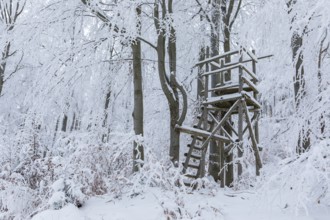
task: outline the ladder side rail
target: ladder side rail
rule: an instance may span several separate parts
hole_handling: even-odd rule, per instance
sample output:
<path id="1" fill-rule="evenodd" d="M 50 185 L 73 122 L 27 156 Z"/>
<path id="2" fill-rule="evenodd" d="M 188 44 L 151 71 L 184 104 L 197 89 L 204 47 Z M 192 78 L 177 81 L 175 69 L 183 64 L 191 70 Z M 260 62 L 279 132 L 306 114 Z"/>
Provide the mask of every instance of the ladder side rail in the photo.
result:
<path id="1" fill-rule="evenodd" d="M 183 174 L 185 174 L 187 170 L 187 169 L 191 156 L 194 149 L 195 143 L 196 145 L 197 140 L 196 136 L 193 136 L 193 141 L 192 139 L 191 145 L 187 153 L 187 155 L 185 161 L 183 165 Z M 203 121 L 202 118 L 198 121 L 197 127 L 200 127 L 201 126 Z"/>

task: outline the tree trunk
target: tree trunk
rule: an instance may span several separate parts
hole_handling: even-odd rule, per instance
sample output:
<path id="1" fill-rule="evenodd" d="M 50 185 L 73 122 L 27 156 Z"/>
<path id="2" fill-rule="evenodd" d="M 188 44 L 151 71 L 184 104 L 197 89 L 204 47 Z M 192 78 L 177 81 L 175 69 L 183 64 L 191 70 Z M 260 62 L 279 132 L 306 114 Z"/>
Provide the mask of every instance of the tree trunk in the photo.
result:
<path id="1" fill-rule="evenodd" d="M 108 126 L 108 110 L 110 102 L 111 92 L 111 88 L 109 88 L 108 92 L 107 92 L 105 101 L 104 110 L 104 116 L 103 123 L 102 125 L 105 130 L 107 130 L 102 136 L 102 142 L 106 143 L 107 142 L 108 142 L 109 129 Z"/>
<path id="2" fill-rule="evenodd" d="M 223 22 L 224 26 L 223 31 L 224 38 L 223 47 L 224 52 L 227 52 L 231 50 L 231 41 L 230 18 L 232 11 L 233 3 L 234 5 L 233 0 L 230 0 L 230 5 L 227 9 L 227 0 L 223 0 L 222 10 L 223 14 Z M 231 186 L 234 180 L 234 171 L 233 158 L 233 154 L 231 153 L 225 155 L 226 172 L 225 177 L 225 185 L 229 187 L 230 186 Z M 231 71 L 228 71 L 223 77 L 224 82 L 232 80 L 231 79 Z M 231 58 L 232 57 L 229 56 L 225 57 L 225 63 L 229 63 L 231 62 Z M 225 127 L 226 131 L 231 135 L 231 129 L 226 124 Z M 238 152 L 238 157 L 242 157 L 242 152 Z M 237 171 L 241 172 L 240 166 Z M 225 112 L 224 111 L 223 115 L 227 113 Z M 230 121 L 231 119 L 227 120 Z M 223 145 L 225 145 L 224 142 Z"/>
<path id="3" fill-rule="evenodd" d="M 4 51 L 3 49 L 2 56 L 0 66 L 0 95 L 1 97 L 4 82 L 4 78 L 6 67 L 7 61 L 8 55 L 9 57 L 10 45 L 12 44 L 8 43 L 5 46 Z"/>
<path id="4" fill-rule="evenodd" d="M 294 65 L 295 71 L 294 80 L 294 93 L 295 99 L 296 111 L 300 111 L 299 110 L 302 98 L 306 95 L 305 86 L 304 70 L 302 49 L 303 43 L 303 36 L 296 31 L 294 31 L 291 38 L 292 58 Z M 299 132 L 298 142 L 296 148 L 296 153 L 300 154 L 308 150 L 310 146 L 310 132 L 308 128 L 306 129 L 304 125 Z M 290 0 L 287 4 L 289 9 L 289 13 L 291 12 L 292 8 L 296 2 L 296 0 Z M 295 23 L 295 18 L 293 18 L 291 23 Z M 308 120 L 306 123 L 309 124 Z"/>
<path id="5" fill-rule="evenodd" d="M 65 114 L 62 121 L 62 126 L 61 130 L 62 132 L 66 132 L 67 130 L 67 126 L 68 118 L 66 114 Z"/>
<path id="6" fill-rule="evenodd" d="M 170 128 L 170 137 L 171 141 L 170 146 L 170 156 L 172 160 L 176 166 L 178 165 L 180 150 L 180 132 L 174 128 L 178 122 L 180 115 L 179 109 L 180 109 L 178 89 L 177 90 L 176 73 L 177 69 L 176 68 L 177 57 L 176 44 L 176 32 L 174 28 L 171 24 L 169 25 L 170 31 L 170 35 L 168 41 L 169 69 L 170 67 L 170 86 L 172 90 L 175 97 L 174 103 L 173 101 L 170 106 L 170 115 L 171 119 Z M 168 12 L 171 17 L 173 10 L 173 0 L 168 0 Z M 172 17 L 169 18 L 172 19 Z"/>
<path id="7" fill-rule="evenodd" d="M 300 103 L 301 99 L 305 94 L 305 81 L 304 76 L 303 55 L 301 50 L 300 50 L 303 44 L 303 38 L 296 32 L 294 32 L 292 38 L 292 46 L 291 44 L 292 50 L 292 58 L 295 63 L 295 68 L 294 87 L 294 91 L 296 106 L 296 108 L 299 108 Z"/>
<path id="8" fill-rule="evenodd" d="M 143 97 L 142 76 L 142 72 L 141 49 L 141 44 L 140 40 L 136 40 L 132 45 L 133 66 L 134 84 L 134 102 L 133 119 L 134 129 L 135 135 L 139 135 L 143 136 Z M 144 160 L 144 148 L 141 144 L 134 141 L 133 146 L 133 172 L 137 172 L 143 164 L 140 162 Z M 138 21 L 137 26 L 139 35 L 141 31 L 141 23 L 140 19 L 141 11 L 141 6 L 136 8 L 137 17 Z"/>
<path id="9" fill-rule="evenodd" d="M 320 97 L 319 100 L 320 103 L 322 100 L 322 96 L 321 94 L 323 90 L 322 85 L 322 65 L 324 57 L 327 53 L 330 45 L 330 43 L 326 44 L 328 45 L 324 47 L 324 44 L 328 34 L 327 28 L 325 31 L 325 34 L 321 42 L 318 59 L 318 76 L 317 74 L 318 80 L 318 93 Z M 320 127 L 321 139 L 324 139 L 325 124 L 324 113 L 326 112 L 322 112 L 320 118 Z"/>
<path id="10" fill-rule="evenodd" d="M 305 87 L 304 69 L 303 62 L 303 58 L 302 51 L 298 51 L 301 49 L 303 40 L 301 36 L 300 36 L 296 33 L 294 33 L 292 39 L 292 45 L 293 59 L 296 63 L 295 64 L 295 70 L 294 87 L 294 91 L 296 107 L 297 111 L 300 107 L 302 98 L 306 95 Z M 300 154 L 308 150 L 310 146 L 310 133 L 309 129 L 303 126 L 300 131 L 299 135 L 298 142 L 296 149 L 297 153 Z M 309 124 L 308 120 L 306 123 Z"/>
<path id="11" fill-rule="evenodd" d="M 197 84 L 197 99 L 200 100 L 200 99 L 203 95 L 202 93 L 203 87 L 203 83 L 201 78 L 200 75 L 198 75 Z M 199 61 L 201 61 L 205 59 L 206 58 L 205 53 L 206 55 L 205 46 L 201 46 L 199 53 Z M 199 69 L 198 74 L 201 74 L 201 70 L 200 68 L 202 67 L 199 67 Z"/>
<path id="12" fill-rule="evenodd" d="M 218 55 L 219 55 L 219 51 L 220 39 L 219 37 L 220 33 L 220 18 L 221 20 L 220 11 L 220 0 L 214 0 L 212 1 L 212 5 L 211 20 L 213 25 L 211 27 L 211 57 Z M 209 162 L 209 167 L 208 171 L 210 175 L 214 178 L 215 181 L 218 181 L 220 178 L 219 174 L 221 169 L 220 165 L 221 161 L 221 154 L 222 152 L 220 146 L 219 146 L 217 141 L 212 140 L 210 141 Z M 211 88 L 214 88 L 220 82 L 220 78 L 219 74 L 213 74 L 211 77 Z M 215 70 L 218 68 L 212 65 L 211 66 L 211 71 Z M 211 96 L 215 96 L 214 92 Z"/>

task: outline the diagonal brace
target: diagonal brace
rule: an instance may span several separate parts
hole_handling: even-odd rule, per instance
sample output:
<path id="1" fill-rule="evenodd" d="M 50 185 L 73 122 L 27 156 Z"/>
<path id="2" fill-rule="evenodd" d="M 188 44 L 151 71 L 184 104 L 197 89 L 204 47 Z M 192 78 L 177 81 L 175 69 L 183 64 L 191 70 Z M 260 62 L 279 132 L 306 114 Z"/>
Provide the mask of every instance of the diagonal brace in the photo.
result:
<path id="1" fill-rule="evenodd" d="M 248 113 L 248 109 L 245 102 L 243 102 L 243 106 L 245 110 L 246 119 L 248 126 L 250 134 L 250 135 L 252 142 L 252 147 L 253 149 L 256 162 L 256 175 L 259 176 L 260 174 L 260 169 L 262 168 L 262 164 L 258 148 L 257 143 L 253 129 L 250 117 Z"/>
<path id="2" fill-rule="evenodd" d="M 237 100 L 225 115 L 217 125 L 210 135 L 204 142 L 201 148 L 204 149 L 207 145 L 209 142 L 213 137 L 217 131 L 226 121 L 241 101 L 240 99 L 238 100 Z"/>

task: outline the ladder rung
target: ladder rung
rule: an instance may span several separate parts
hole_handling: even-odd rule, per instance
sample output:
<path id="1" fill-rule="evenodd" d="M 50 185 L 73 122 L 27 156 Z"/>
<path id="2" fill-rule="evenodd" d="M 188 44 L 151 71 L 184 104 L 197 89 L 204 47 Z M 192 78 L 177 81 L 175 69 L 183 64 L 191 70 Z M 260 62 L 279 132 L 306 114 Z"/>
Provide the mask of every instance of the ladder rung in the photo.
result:
<path id="1" fill-rule="evenodd" d="M 199 124 L 195 124 L 194 126 L 193 124 L 193 128 L 199 128 L 201 127 L 197 125 Z"/>
<path id="2" fill-rule="evenodd" d="M 187 167 L 194 168 L 195 169 L 199 169 L 199 165 L 188 164 Z M 184 166 L 184 163 L 183 164 Z"/>
<path id="3" fill-rule="evenodd" d="M 209 110 L 208 113 L 210 113 L 214 115 L 216 115 L 216 112 L 212 110 Z M 200 108 L 202 112 L 205 108 L 206 107 L 202 105 Z M 204 112 L 200 113 L 197 117 L 200 117 L 204 114 L 202 113 Z"/>
<path id="4" fill-rule="evenodd" d="M 196 140 L 203 141 L 203 138 L 202 138 L 198 136 L 191 135 L 192 138 L 196 138 Z"/>
<path id="5" fill-rule="evenodd" d="M 190 156 L 191 158 L 200 160 L 201 159 L 201 155 L 197 155 L 191 154 Z M 188 155 L 188 153 L 185 153 L 184 156 L 187 157 Z"/>
<path id="6" fill-rule="evenodd" d="M 211 126 L 210 124 L 207 124 L 207 129 L 204 129 L 203 127 L 204 125 L 197 126 L 199 125 L 197 124 L 196 124 L 192 126 L 194 127 L 192 128 L 204 130 L 210 131 L 208 130 L 212 127 Z"/>
<path id="7" fill-rule="evenodd" d="M 186 174 L 183 176 L 190 178 L 197 179 L 198 177 L 198 176 L 190 174 Z"/>
<path id="8" fill-rule="evenodd" d="M 185 186 L 190 187 L 192 186 L 192 183 L 190 182 L 184 182 L 186 181 L 183 182 Z"/>
<path id="9" fill-rule="evenodd" d="M 201 150 L 201 148 L 199 148 L 199 147 L 195 145 L 193 148 L 197 150 Z M 191 144 L 188 144 L 187 147 L 190 148 L 191 148 Z"/>

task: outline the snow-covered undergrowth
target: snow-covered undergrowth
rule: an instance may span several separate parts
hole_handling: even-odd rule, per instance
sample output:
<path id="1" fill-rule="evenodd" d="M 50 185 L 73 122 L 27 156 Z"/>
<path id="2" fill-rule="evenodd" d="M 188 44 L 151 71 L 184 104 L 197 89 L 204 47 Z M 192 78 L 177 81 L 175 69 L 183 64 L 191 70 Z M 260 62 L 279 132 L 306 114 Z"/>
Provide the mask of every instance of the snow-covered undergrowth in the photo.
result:
<path id="1" fill-rule="evenodd" d="M 258 191 L 263 195 L 273 200 L 279 201 L 278 205 L 281 207 L 290 209 L 297 213 L 303 210 L 307 215 L 310 211 L 309 207 L 317 205 L 319 206 L 330 207 L 330 140 L 325 140 L 312 146 L 309 151 L 297 157 L 284 159 L 278 163 L 268 165 L 264 170 L 265 178 L 260 180 L 261 184 L 261 189 Z"/>
<path id="2" fill-rule="evenodd" d="M 0 195 L 1 219 L 29 219 L 38 220 L 55 218 L 60 219 L 131 219 L 134 215 L 136 219 L 238 219 L 248 214 L 255 218 L 261 217 L 268 219 L 269 212 L 273 214 L 273 219 L 311 219 L 317 215 L 322 219 L 330 213 L 330 171 L 330 162 L 329 141 L 323 141 L 313 147 L 307 152 L 299 157 L 282 160 L 278 163 L 266 164 L 261 176 L 253 187 L 247 188 L 246 182 L 231 189 L 220 189 L 216 182 L 206 178 L 202 179 L 205 187 L 194 191 L 181 185 L 182 177 L 179 169 L 173 167 L 166 157 L 161 160 L 150 152 L 146 152 L 146 163 L 139 173 L 131 175 L 130 146 L 135 137 L 131 135 L 117 135 L 116 140 L 122 140 L 98 148 L 81 143 L 78 139 L 72 140 L 67 145 L 68 154 L 51 155 L 48 159 L 29 161 L 35 168 L 39 167 L 37 178 L 33 189 L 32 180 L 37 176 L 30 170 L 10 172 L 3 169 L 1 173 L 1 190 Z M 76 150 L 72 150 L 69 146 L 79 146 Z M 47 168 L 50 172 L 40 172 Z M 321 210 L 318 214 L 314 210 Z M 240 210 L 237 214 L 234 209 Z"/>
<path id="3" fill-rule="evenodd" d="M 1 159 L 0 186 L 0 208 L 1 212 L 0 219 L 26 219 L 32 216 L 37 212 L 48 208 L 59 209 L 70 203 L 78 207 L 82 206 L 86 199 L 92 196 L 104 194 L 116 187 L 119 189 L 122 184 L 126 184 L 126 179 L 131 172 L 131 161 L 128 157 L 131 155 L 129 150 L 132 142 L 135 138 L 135 135 L 125 134 L 113 134 L 112 140 L 117 140 L 108 143 L 92 144 L 96 137 L 92 137 L 87 133 L 78 135 L 76 134 L 61 137 L 51 149 L 47 149 L 47 153 L 43 146 L 37 146 L 35 151 L 31 151 L 31 145 L 11 146 L 8 148 L 3 147 L 4 152 L 11 152 L 2 155 Z"/>

